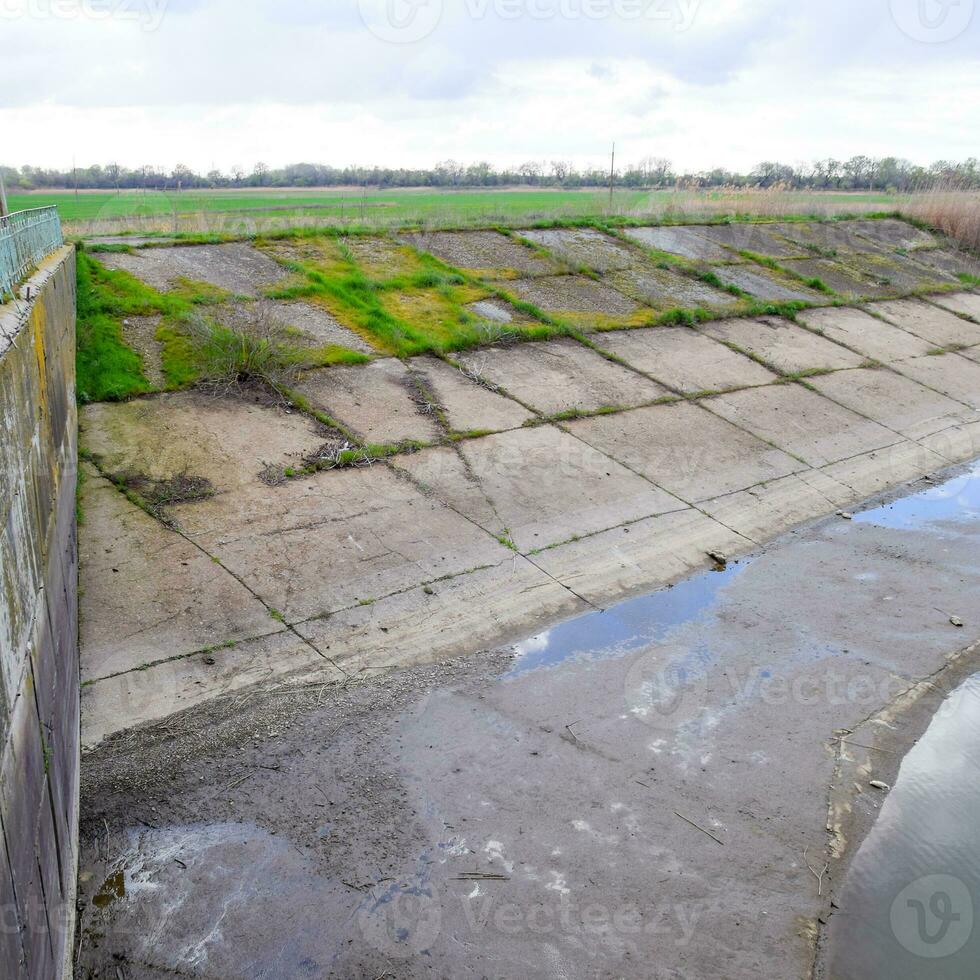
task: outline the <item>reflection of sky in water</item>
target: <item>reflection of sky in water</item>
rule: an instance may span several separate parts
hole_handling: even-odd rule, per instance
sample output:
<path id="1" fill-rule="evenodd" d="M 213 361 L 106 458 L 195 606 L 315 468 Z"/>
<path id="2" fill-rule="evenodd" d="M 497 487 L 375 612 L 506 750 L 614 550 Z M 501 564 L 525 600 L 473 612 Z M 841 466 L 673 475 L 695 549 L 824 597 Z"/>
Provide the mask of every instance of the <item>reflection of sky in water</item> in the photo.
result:
<path id="1" fill-rule="evenodd" d="M 606 610 L 589 613 L 555 627 L 517 645 L 518 659 L 507 677 L 512 677 L 543 667 L 553 666 L 574 658 L 598 659 L 624 656 L 653 642 L 660 641 L 674 628 L 703 617 L 716 602 L 719 592 L 751 562 L 744 561 L 719 572 L 704 572 L 667 589 L 620 603 Z"/>
<path id="2" fill-rule="evenodd" d="M 980 464 L 976 464 L 968 471 L 940 485 L 856 515 L 854 521 L 897 529 L 915 529 L 942 522 L 976 520 L 980 513 Z"/>
<path id="3" fill-rule="evenodd" d="M 902 761 L 895 787 L 883 797 L 881 814 L 857 854 L 847 877 L 841 903 L 847 915 L 835 917 L 831 931 L 833 976 L 887 976 L 893 980 L 957 980 L 977 976 L 976 966 L 980 952 L 980 929 L 971 928 L 980 911 L 980 837 L 977 833 L 977 815 L 980 811 L 980 675 L 975 675 L 946 699 L 931 722 L 929 729 Z M 975 898 L 972 909 L 962 901 L 953 911 L 964 918 L 964 936 L 937 959 L 926 961 L 910 953 L 894 930 L 897 922 L 905 939 L 916 939 L 914 914 L 901 899 L 915 883 L 935 875 L 952 876 L 954 887 Z M 938 936 L 940 923 L 927 919 L 926 923 Z"/>

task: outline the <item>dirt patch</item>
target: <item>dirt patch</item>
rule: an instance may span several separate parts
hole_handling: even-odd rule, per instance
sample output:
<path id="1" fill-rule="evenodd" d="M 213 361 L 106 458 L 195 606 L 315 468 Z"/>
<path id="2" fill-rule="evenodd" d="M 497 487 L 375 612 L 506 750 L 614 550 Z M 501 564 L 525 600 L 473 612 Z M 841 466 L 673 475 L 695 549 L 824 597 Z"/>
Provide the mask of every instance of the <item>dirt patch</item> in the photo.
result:
<path id="1" fill-rule="evenodd" d="M 140 356 L 144 375 L 149 383 L 155 388 L 165 388 L 166 381 L 162 366 L 161 346 L 155 336 L 162 318 L 158 316 L 138 317 L 132 316 L 122 320 L 122 333 L 124 342 Z"/>

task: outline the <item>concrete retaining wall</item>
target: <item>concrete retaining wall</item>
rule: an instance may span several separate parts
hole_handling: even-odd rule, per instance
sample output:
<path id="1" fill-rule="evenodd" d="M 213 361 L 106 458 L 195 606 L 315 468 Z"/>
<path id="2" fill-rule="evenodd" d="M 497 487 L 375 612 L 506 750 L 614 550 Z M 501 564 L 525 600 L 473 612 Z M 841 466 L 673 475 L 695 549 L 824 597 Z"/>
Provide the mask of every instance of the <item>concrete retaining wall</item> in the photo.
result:
<path id="1" fill-rule="evenodd" d="M 66 973 L 74 924 L 79 778 L 79 687 L 77 625 L 75 334 L 75 262 L 73 248 L 64 248 L 49 257 L 21 293 L 30 299 L 0 306 L 0 842 L 0 977 L 58 978 Z"/>

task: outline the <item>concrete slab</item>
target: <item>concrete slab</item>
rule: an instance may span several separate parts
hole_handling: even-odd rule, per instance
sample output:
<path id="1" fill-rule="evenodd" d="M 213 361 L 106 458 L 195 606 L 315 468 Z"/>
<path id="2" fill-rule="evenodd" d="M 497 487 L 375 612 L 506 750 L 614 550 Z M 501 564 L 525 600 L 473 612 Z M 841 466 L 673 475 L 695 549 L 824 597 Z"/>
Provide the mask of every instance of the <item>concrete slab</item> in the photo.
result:
<path id="1" fill-rule="evenodd" d="M 427 590 L 416 589 L 383 599 L 371 605 L 347 610 L 326 619 L 310 620 L 297 626 L 297 631 L 351 674 L 365 667 L 372 670 L 436 662 L 522 638 L 541 623 L 585 611 L 587 605 L 525 558 L 516 555 L 497 566 L 478 570 L 438 583 Z M 311 663 L 311 676 L 318 676 L 322 665 Z"/>
<path id="2" fill-rule="evenodd" d="M 585 443 L 552 426 L 540 426 L 490 436 L 458 444 L 458 450 L 466 462 L 468 479 L 462 482 L 459 469 L 441 452 L 441 459 L 433 458 L 431 450 L 399 460 L 399 465 L 428 485 L 441 500 L 495 534 L 506 534 L 523 554 L 631 521 L 684 508 L 684 504 Z M 487 522 L 500 521 L 493 527 Z"/>
<path id="3" fill-rule="evenodd" d="M 592 411 L 609 406 L 634 406 L 647 403 L 670 394 L 667 389 L 604 358 L 592 350 L 570 339 L 563 339 L 544 343 L 527 343 L 509 347 L 482 348 L 459 356 L 460 362 L 467 368 L 543 414 L 550 415 L 575 410 Z"/>
<path id="4" fill-rule="evenodd" d="M 777 317 L 762 317 L 753 319 L 738 318 L 709 322 L 698 328 L 718 341 L 731 344 L 758 357 L 777 370 L 790 374 L 807 371 L 827 369 L 833 370 L 859 366 L 864 361 L 862 357 L 787 320 Z"/>
<path id="5" fill-rule="evenodd" d="M 418 373 L 426 386 L 432 393 L 450 429 L 461 433 L 474 430 L 499 431 L 518 427 L 535 416 L 518 403 L 475 382 L 458 369 L 436 358 L 420 357 L 409 361 L 409 370 Z"/>
<path id="6" fill-rule="evenodd" d="M 737 251 L 748 251 L 771 258 L 804 257 L 810 254 L 807 250 L 783 238 L 769 224 L 746 222 L 735 222 L 728 224 L 694 226 L 698 234 L 702 235 L 715 242 Z"/>
<path id="7" fill-rule="evenodd" d="M 224 304 L 213 311 L 213 316 L 221 323 L 232 328 L 247 329 L 254 321 L 257 316 L 266 316 L 285 327 L 300 331 L 303 336 L 296 340 L 308 342 L 312 346 L 336 345 L 368 354 L 375 354 L 379 351 L 374 345 L 338 320 L 326 309 L 313 303 L 263 300 L 258 303 L 234 303 Z"/>
<path id="8" fill-rule="evenodd" d="M 980 364 L 954 353 L 912 359 L 898 363 L 895 368 L 905 375 L 974 409 L 980 409 Z"/>
<path id="9" fill-rule="evenodd" d="M 743 536 L 760 543 L 803 523 L 849 505 L 856 499 L 853 491 L 814 471 L 792 475 L 736 493 L 709 500 L 701 504 L 701 509 L 717 521 Z"/>
<path id="10" fill-rule="evenodd" d="M 283 627 L 269 616 L 268 610 L 233 576 L 215 564 L 201 550 L 130 503 L 123 494 L 87 466 L 80 497 L 84 519 L 80 531 L 80 650 L 82 678 L 86 681 L 140 668 L 146 665 L 232 641 L 278 632 Z"/>
<path id="11" fill-rule="evenodd" d="M 162 320 L 162 316 L 130 316 L 121 320 L 122 341 L 139 355 L 144 376 L 154 388 L 159 389 L 166 387 L 166 379 L 162 365 L 162 346 L 156 338 L 156 334 Z"/>
<path id="12" fill-rule="evenodd" d="M 933 235 L 906 222 L 895 219 L 868 219 L 848 222 L 850 229 L 857 234 L 867 238 L 873 243 L 882 245 L 895 249 L 903 249 L 907 250 L 936 247 L 939 243 Z"/>
<path id="13" fill-rule="evenodd" d="M 782 277 L 760 266 L 713 266 L 712 270 L 724 284 L 735 286 L 759 299 L 769 302 L 784 302 L 799 301 L 819 304 L 827 299 L 825 295 L 810 289 L 797 281 Z"/>
<path id="14" fill-rule="evenodd" d="M 517 234 L 539 246 L 547 249 L 572 268 L 583 267 L 601 272 L 626 269 L 637 260 L 636 253 L 616 239 L 590 228 L 560 228 L 556 229 L 542 229 L 520 230 Z"/>
<path id="15" fill-rule="evenodd" d="M 293 623 L 378 599 L 451 574 L 498 563 L 512 553 L 471 522 L 421 492 L 387 466 L 380 464 L 368 468 L 337 470 L 300 478 L 273 488 L 261 484 L 178 509 L 178 518 L 192 539 L 217 558 L 267 604 Z"/>
<path id="16" fill-rule="evenodd" d="M 337 240 L 350 254 L 358 268 L 368 277 L 375 281 L 382 281 L 404 276 L 408 276 L 421 271 L 423 267 L 419 256 L 411 246 L 382 235 L 350 235 Z"/>
<path id="17" fill-rule="evenodd" d="M 980 422 L 973 422 L 948 429 L 923 439 L 921 443 L 924 447 L 936 453 L 951 463 L 960 463 L 974 460 L 980 456 Z"/>
<path id="18" fill-rule="evenodd" d="M 696 228 L 681 226 L 661 226 L 657 227 L 623 228 L 623 233 L 641 245 L 696 261 L 725 262 L 741 263 L 745 261 L 735 251 L 729 250 L 698 232 Z"/>
<path id="19" fill-rule="evenodd" d="M 849 268 L 881 287 L 881 292 L 893 295 L 922 290 L 940 288 L 957 281 L 952 275 L 936 269 L 931 269 L 903 255 L 894 253 L 863 253 L 847 256 L 846 261 Z"/>
<path id="20" fill-rule="evenodd" d="M 935 347 L 947 347 L 953 345 L 963 345 L 968 346 L 980 343 L 980 325 L 970 323 L 946 309 L 941 309 L 931 302 L 910 299 L 890 302 L 872 304 L 869 309 L 899 327 L 927 341 Z M 948 304 L 951 297 L 933 297 L 937 301 Z"/>
<path id="21" fill-rule="evenodd" d="M 648 374 L 672 389 L 686 393 L 729 390 L 774 382 L 777 376 L 756 362 L 714 340 L 686 327 L 657 327 L 603 333 L 597 340 L 599 346 L 621 358 L 635 368 Z"/>
<path id="22" fill-rule="evenodd" d="M 846 267 L 843 262 L 853 260 L 855 256 L 848 256 L 837 261 L 821 258 L 792 259 L 782 262 L 784 266 L 805 279 L 818 279 L 839 296 L 853 301 L 861 298 L 876 297 L 888 292 L 888 289 L 873 279 L 863 276 L 858 270 Z"/>
<path id="23" fill-rule="evenodd" d="M 568 427 L 576 436 L 634 470 L 685 501 L 694 502 L 748 487 L 804 468 L 798 461 L 693 403 L 684 402 L 572 422 Z"/>
<path id="24" fill-rule="evenodd" d="M 604 280 L 620 291 L 662 313 L 680 308 L 687 309 L 704 308 L 716 310 L 729 310 L 743 302 L 730 293 L 715 288 L 693 277 L 685 276 L 670 270 L 658 268 L 651 263 L 645 264 L 637 263 L 627 269 L 610 273 Z"/>
<path id="25" fill-rule="evenodd" d="M 517 276 L 552 275 L 559 271 L 559 267 L 545 256 L 515 239 L 494 231 L 467 231 L 463 232 L 425 232 L 401 235 L 402 239 L 421 251 L 428 252 L 450 265 L 474 273 L 491 275 L 495 278 Z"/>
<path id="26" fill-rule="evenodd" d="M 325 683 L 339 683 L 345 679 L 343 673 L 328 662 L 307 642 L 293 632 L 285 631 L 241 642 L 236 645 L 161 663 L 144 670 L 136 670 L 97 682 L 83 689 L 81 709 L 81 737 L 83 751 L 91 751 L 110 735 L 156 722 L 214 699 L 251 688 L 255 690 L 296 672 L 313 673 Z"/>
<path id="27" fill-rule="evenodd" d="M 980 322 L 980 294 L 969 292 L 963 292 L 954 294 L 934 297 L 933 301 L 953 312 L 967 315 Z"/>
<path id="28" fill-rule="evenodd" d="M 534 556 L 534 562 L 561 583 L 596 605 L 603 605 L 641 591 L 645 592 L 670 585 L 691 572 L 711 567 L 716 563 L 707 556 L 712 552 L 734 558 L 752 548 L 751 542 L 696 510 L 688 509 L 616 528 L 553 548 Z"/>
<path id="29" fill-rule="evenodd" d="M 954 275 L 965 274 L 980 277 L 980 261 L 967 253 L 951 249 L 925 249 L 917 251 L 913 254 L 914 261 L 931 269 Z"/>
<path id="30" fill-rule="evenodd" d="M 917 442 L 905 441 L 879 451 L 862 455 L 825 467 L 822 472 L 836 481 L 852 489 L 857 501 L 887 491 L 896 486 L 939 471 L 948 464 L 943 457 Z"/>
<path id="31" fill-rule="evenodd" d="M 829 252 L 864 252 L 876 249 L 875 243 L 857 233 L 852 221 L 806 221 L 804 222 L 781 222 L 767 226 L 770 231 L 795 244 L 804 246 L 804 251 L 812 249 L 825 254 Z"/>
<path id="32" fill-rule="evenodd" d="M 387 358 L 367 365 L 328 368 L 307 372 L 295 387 L 316 408 L 340 422 L 365 442 L 373 444 L 393 444 L 408 440 L 430 442 L 439 438 L 440 430 L 434 417 L 423 413 L 415 400 L 416 392 L 412 385 L 408 368 L 399 359 Z"/>
<path id="33" fill-rule="evenodd" d="M 887 363 L 912 357 L 925 355 L 931 346 L 928 342 L 860 310 L 846 307 L 802 311 L 797 318 L 808 327 L 818 331 L 831 340 L 857 351 L 866 357 Z"/>
<path id="34" fill-rule="evenodd" d="M 980 363 L 980 346 L 975 346 L 973 347 L 965 348 L 958 351 L 959 355 L 976 362 Z"/>
<path id="35" fill-rule="evenodd" d="M 581 276 L 567 275 L 495 282 L 491 285 L 537 307 L 543 311 L 573 322 L 587 325 L 599 325 L 610 320 L 625 319 L 642 310 L 638 302 L 603 284 Z"/>
<path id="36" fill-rule="evenodd" d="M 119 403 L 96 403 L 85 406 L 80 413 L 80 444 L 98 459 L 103 472 L 113 475 L 143 475 L 155 480 L 168 480 L 181 475 L 208 479 L 218 493 L 256 482 L 267 467 L 296 467 L 324 441 L 322 426 L 300 413 L 231 397 L 216 397 L 189 390 Z"/>
<path id="37" fill-rule="evenodd" d="M 902 440 L 899 436 L 875 422 L 860 416 L 797 384 L 786 384 L 744 390 L 707 399 L 704 403 L 710 410 L 816 467 L 889 446 Z"/>
<path id="38" fill-rule="evenodd" d="M 244 243 L 231 243 L 219 245 L 187 246 L 142 249 L 134 253 L 98 253 L 98 261 L 109 268 L 124 270 L 149 285 L 161 291 L 167 291 L 175 286 L 179 278 L 205 282 L 239 295 L 258 296 L 264 288 L 271 286 L 287 277 L 287 271 L 267 255 Z"/>
<path id="39" fill-rule="evenodd" d="M 883 368 L 849 370 L 810 379 L 810 384 L 826 397 L 911 439 L 919 439 L 959 423 L 975 420 L 976 413 L 961 404 L 892 371 Z"/>

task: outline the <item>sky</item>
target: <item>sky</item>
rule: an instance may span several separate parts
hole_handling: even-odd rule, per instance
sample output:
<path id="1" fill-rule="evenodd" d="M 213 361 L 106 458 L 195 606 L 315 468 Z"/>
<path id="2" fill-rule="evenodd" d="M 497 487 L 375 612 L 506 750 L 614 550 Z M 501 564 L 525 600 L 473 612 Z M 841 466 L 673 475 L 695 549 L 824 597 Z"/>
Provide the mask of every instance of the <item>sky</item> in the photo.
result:
<path id="1" fill-rule="evenodd" d="M 65 167 L 111 162 L 172 168 L 179 162 L 201 171 L 306 162 L 428 167 L 444 159 L 512 166 L 531 160 L 603 165 L 615 140 L 624 165 L 651 156 L 668 158 L 683 172 L 714 167 L 743 170 L 770 159 L 792 164 L 817 158 L 896 155 L 921 163 L 980 155 L 977 122 L 980 88 L 980 0 L 313 0 L 0 0 L 0 164 Z"/>

